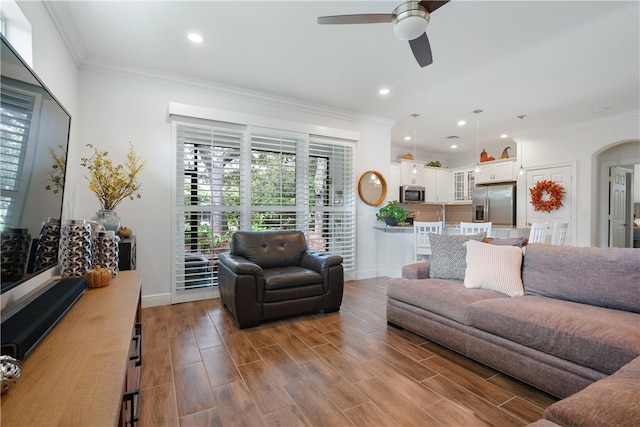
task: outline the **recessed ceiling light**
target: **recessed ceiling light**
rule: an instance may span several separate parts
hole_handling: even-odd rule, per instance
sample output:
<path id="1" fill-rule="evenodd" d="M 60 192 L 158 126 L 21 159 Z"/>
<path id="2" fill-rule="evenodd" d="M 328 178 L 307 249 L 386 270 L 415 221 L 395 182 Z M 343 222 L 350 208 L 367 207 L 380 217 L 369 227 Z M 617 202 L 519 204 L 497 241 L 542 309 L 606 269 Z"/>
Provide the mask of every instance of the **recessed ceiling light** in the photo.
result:
<path id="1" fill-rule="evenodd" d="M 378 93 L 381 95 L 388 95 L 390 92 L 391 91 L 387 88 L 384 88 L 380 89 Z"/>
<path id="2" fill-rule="evenodd" d="M 459 120 L 457 123 L 458 126 L 462 126 L 466 125 L 466 121 L 463 120 Z"/>
<path id="3" fill-rule="evenodd" d="M 409 136 L 405 136 L 404 139 L 406 141 L 410 141 L 411 139 L 411 137 Z"/>
<path id="4" fill-rule="evenodd" d="M 458 146 L 455 144 L 453 144 L 449 147 L 452 149 L 456 149 Z"/>
<path id="5" fill-rule="evenodd" d="M 189 33 L 188 36 L 187 36 L 190 41 L 194 43 L 202 43 L 204 40 L 202 36 L 196 33 Z"/>
<path id="6" fill-rule="evenodd" d="M 504 134 L 500 135 L 500 138 L 507 138 L 508 136 L 508 134 Z"/>

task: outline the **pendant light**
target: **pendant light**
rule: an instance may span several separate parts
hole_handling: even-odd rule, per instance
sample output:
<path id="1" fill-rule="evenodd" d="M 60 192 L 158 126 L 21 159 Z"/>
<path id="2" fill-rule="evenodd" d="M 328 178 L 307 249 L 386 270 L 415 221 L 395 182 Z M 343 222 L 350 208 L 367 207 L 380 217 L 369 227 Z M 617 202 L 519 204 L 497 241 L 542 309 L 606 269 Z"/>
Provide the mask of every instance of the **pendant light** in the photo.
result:
<path id="1" fill-rule="evenodd" d="M 412 170 L 412 174 L 417 174 L 416 157 L 416 131 L 415 120 L 414 122 L 413 143 L 413 152 L 414 164 Z M 412 116 L 417 122 L 417 117 L 420 115 L 417 113 L 413 113 Z"/>
<path id="2" fill-rule="evenodd" d="M 479 150 L 479 114 L 483 112 L 483 110 L 481 109 L 477 109 L 472 112 L 477 115 L 476 116 L 476 165 L 474 171 L 476 175 L 480 173 L 479 158 L 480 155 Z"/>
<path id="3" fill-rule="evenodd" d="M 525 171 L 522 164 L 523 153 L 524 139 L 522 135 L 521 140 L 521 144 L 520 153 L 518 153 L 518 157 L 520 157 L 520 168 L 518 173 L 521 177 L 522 176 L 524 175 Z M 521 127 L 523 130 L 523 120 L 528 116 L 524 115 L 518 115 L 520 116 L 516 116 L 521 120 Z"/>

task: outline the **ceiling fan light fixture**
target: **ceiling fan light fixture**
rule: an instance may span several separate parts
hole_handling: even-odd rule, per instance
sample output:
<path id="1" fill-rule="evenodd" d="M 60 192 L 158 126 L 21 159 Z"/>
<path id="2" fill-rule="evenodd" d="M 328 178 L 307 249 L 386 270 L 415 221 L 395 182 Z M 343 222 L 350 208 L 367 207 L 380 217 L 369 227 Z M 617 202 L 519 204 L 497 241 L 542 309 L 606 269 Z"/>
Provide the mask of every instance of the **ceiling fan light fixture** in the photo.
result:
<path id="1" fill-rule="evenodd" d="M 397 37 L 404 40 L 414 40 L 421 36 L 426 30 L 430 19 L 430 15 L 426 8 L 421 5 L 417 2 L 408 2 L 399 6 L 394 10 L 392 22 L 394 32 Z"/>

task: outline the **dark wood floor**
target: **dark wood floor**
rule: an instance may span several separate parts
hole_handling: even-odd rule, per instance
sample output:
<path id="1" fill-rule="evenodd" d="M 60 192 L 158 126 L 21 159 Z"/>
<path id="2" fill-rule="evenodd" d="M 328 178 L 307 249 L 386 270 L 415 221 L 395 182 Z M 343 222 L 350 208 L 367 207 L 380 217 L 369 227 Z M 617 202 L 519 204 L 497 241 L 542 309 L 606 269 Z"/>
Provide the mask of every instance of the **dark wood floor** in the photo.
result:
<path id="1" fill-rule="evenodd" d="M 406 331 L 387 326 L 385 315 L 385 278 L 346 282 L 341 312 L 326 315 L 316 314 L 263 324 L 259 327 L 240 331 L 234 326 L 218 299 L 143 309 L 143 354 L 141 426 L 400 426 L 522 426 L 539 419 L 545 407 L 554 402 L 554 398 Z"/>

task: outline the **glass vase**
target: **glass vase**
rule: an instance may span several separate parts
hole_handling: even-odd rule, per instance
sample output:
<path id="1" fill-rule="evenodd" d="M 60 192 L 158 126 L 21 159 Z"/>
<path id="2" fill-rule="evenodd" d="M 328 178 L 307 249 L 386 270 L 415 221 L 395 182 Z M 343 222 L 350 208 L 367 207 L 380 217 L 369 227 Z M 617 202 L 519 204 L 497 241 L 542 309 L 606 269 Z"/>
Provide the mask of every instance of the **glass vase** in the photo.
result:
<path id="1" fill-rule="evenodd" d="M 99 210 L 96 215 L 93 219 L 101 224 L 105 230 L 109 231 L 113 231 L 115 234 L 119 230 L 121 222 L 115 211 L 111 210 Z"/>

